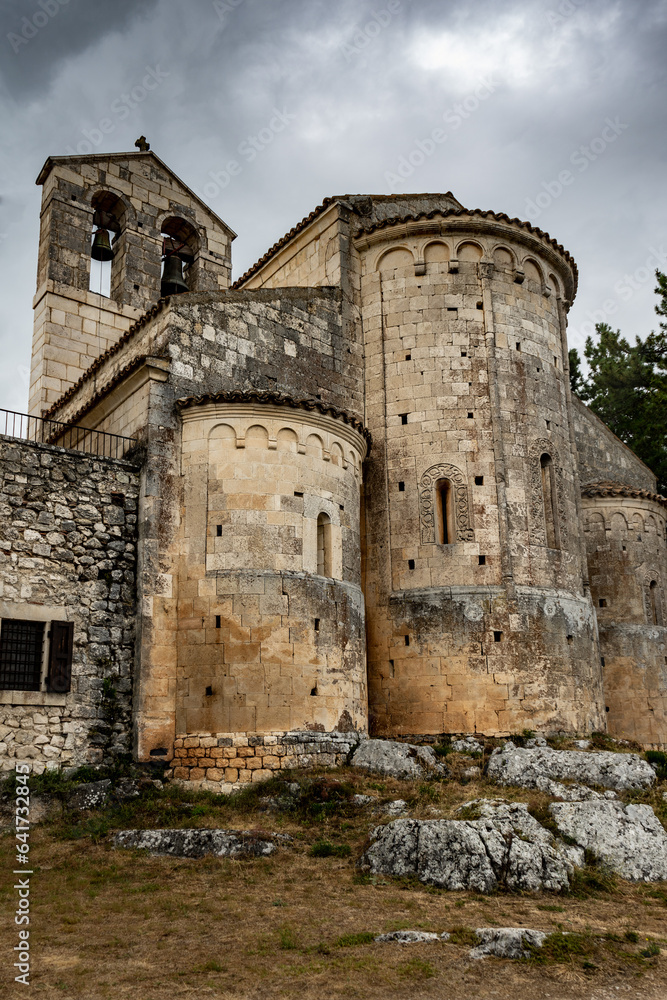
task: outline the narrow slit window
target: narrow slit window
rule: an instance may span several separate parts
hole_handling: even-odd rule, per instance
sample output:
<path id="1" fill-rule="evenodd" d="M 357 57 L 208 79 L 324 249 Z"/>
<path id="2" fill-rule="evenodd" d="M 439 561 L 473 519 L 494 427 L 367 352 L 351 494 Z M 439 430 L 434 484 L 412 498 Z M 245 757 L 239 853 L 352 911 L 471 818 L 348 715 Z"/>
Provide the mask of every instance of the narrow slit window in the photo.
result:
<path id="1" fill-rule="evenodd" d="M 330 577 L 332 574 L 332 556 L 331 521 L 329 517 L 326 513 L 319 513 L 317 521 L 317 571 L 318 575 Z"/>
<path id="2" fill-rule="evenodd" d="M 649 611 L 651 620 L 650 623 L 660 627 L 662 623 L 661 607 L 660 605 L 657 581 L 652 580 L 649 586 Z"/>
<path id="3" fill-rule="evenodd" d="M 222 534 L 222 526 L 223 525 L 219 524 L 216 527 L 216 536 L 221 538 Z"/>
<path id="4" fill-rule="evenodd" d="M 435 505 L 436 523 L 436 540 L 438 544 L 444 545 L 451 544 L 455 539 L 455 531 L 451 482 L 445 478 L 437 481 L 435 485 L 436 501 Z"/>
<path id="5" fill-rule="evenodd" d="M 555 473 L 552 457 L 547 453 L 543 453 L 540 459 L 542 486 L 543 502 L 547 544 L 549 548 L 559 548 L 558 522 L 557 509 Z"/>
<path id="6" fill-rule="evenodd" d="M 405 426 L 408 422 L 408 414 L 406 413 L 402 413 L 404 414 L 400 414 L 401 420 L 401 424 Z"/>

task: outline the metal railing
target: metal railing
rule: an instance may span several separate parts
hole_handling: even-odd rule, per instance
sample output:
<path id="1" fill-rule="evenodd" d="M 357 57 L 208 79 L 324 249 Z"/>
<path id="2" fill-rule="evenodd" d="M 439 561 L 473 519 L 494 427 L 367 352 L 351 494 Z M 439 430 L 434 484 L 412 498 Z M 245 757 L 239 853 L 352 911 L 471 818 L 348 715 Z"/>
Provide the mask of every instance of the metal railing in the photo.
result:
<path id="1" fill-rule="evenodd" d="M 104 458 L 123 459 L 137 444 L 136 439 L 83 427 L 70 425 L 46 418 L 0 409 L 0 434 L 35 443 L 41 443 L 78 451 Z"/>

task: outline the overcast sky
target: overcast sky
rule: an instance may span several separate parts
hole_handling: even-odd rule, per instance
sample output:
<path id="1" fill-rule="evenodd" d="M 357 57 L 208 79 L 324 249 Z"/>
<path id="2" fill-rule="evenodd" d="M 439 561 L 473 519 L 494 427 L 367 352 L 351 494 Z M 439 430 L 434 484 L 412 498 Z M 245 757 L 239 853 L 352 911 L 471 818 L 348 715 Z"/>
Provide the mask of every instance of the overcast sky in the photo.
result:
<path id="1" fill-rule="evenodd" d="M 373 5 L 347 0 L 119 0 L 106 4 L 80 0 L 0 0 L 0 195 L 0 338 L 0 407 L 26 411 L 41 189 L 33 183 L 47 155 L 133 150 L 135 139 L 144 132 L 155 152 L 239 234 L 233 245 L 234 277 L 239 276 L 279 237 L 330 194 L 451 191 L 466 207 L 491 209 L 534 222 L 565 246 L 580 265 L 579 295 L 570 313 L 570 343 L 580 347 L 595 321 L 604 319 L 633 338 L 657 327 L 653 271 L 667 268 L 666 99 L 667 0 L 378 0 Z M 141 86 L 148 73 L 154 89 Z"/>

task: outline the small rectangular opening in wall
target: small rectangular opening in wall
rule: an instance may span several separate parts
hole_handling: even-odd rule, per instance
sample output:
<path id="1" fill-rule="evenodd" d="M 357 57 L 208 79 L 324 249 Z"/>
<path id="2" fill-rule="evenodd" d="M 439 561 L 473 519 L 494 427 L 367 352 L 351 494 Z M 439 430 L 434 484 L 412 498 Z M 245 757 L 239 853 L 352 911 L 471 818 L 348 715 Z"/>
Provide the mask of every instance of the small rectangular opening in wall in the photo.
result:
<path id="1" fill-rule="evenodd" d="M 390 672 L 390 677 L 393 678 L 394 676 L 394 660 L 390 658 L 389 662 Z"/>
<path id="2" fill-rule="evenodd" d="M 339 510 L 344 511 L 344 506 L 343 504 L 339 504 Z"/>
<path id="3" fill-rule="evenodd" d="M 222 535 L 222 526 L 223 525 L 219 524 L 216 527 L 216 533 L 217 537 L 221 537 Z"/>
<path id="4" fill-rule="evenodd" d="M 398 486 L 399 493 L 400 492 L 404 492 L 405 490 L 405 485 L 403 481 L 399 481 Z"/>
<path id="5" fill-rule="evenodd" d="M 149 755 L 153 757 L 162 756 L 168 756 L 169 752 L 167 748 L 155 748 L 150 750 Z"/>
<path id="6" fill-rule="evenodd" d="M 482 566 L 486 564 L 486 556 L 484 555 L 479 555 L 478 558 L 478 563 L 481 567 Z"/>
<path id="7" fill-rule="evenodd" d="M 313 696 L 317 696 L 317 687 L 313 687 L 315 688 L 312 688 L 310 693 L 312 697 Z"/>
<path id="8" fill-rule="evenodd" d="M 478 310 L 482 310 L 483 308 L 483 302 L 481 301 L 479 301 L 476 303 L 476 307 Z"/>
<path id="9" fill-rule="evenodd" d="M 208 685 L 210 686 L 206 686 L 205 693 L 207 697 L 209 697 L 213 695 L 213 691 L 212 686 Z"/>
<path id="10" fill-rule="evenodd" d="M 558 367 L 558 359 L 554 353 L 554 363 L 556 367 L 557 369 Z"/>
<path id="11" fill-rule="evenodd" d="M 215 625 L 216 629 L 222 628 L 221 627 L 221 616 L 216 614 L 215 619 Z"/>
<path id="12" fill-rule="evenodd" d="M 599 601 L 599 607 L 602 608 L 606 608 L 607 606 L 607 600 L 604 598 L 600 598 Z"/>
<path id="13" fill-rule="evenodd" d="M 502 635 L 503 635 L 502 631 L 496 630 L 494 630 L 494 642 L 501 642 L 502 640 Z"/>
<path id="14" fill-rule="evenodd" d="M 467 357 L 467 351 L 461 351 L 461 357 Z"/>
<path id="15" fill-rule="evenodd" d="M 447 311 L 457 313 L 458 311 L 458 307 L 447 307 Z"/>
<path id="16" fill-rule="evenodd" d="M 474 415 L 472 411 L 471 413 L 470 410 L 467 414 L 467 418 L 470 419 L 472 419 Z"/>
<path id="17" fill-rule="evenodd" d="M 408 414 L 406 413 L 402 413 L 404 414 L 400 414 L 402 424 L 405 425 L 408 423 Z"/>
<path id="18" fill-rule="evenodd" d="M 411 354 L 406 354 L 405 356 L 405 360 L 408 361 L 412 359 L 412 358 Z"/>
<path id="19" fill-rule="evenodd" d="M 405 646 L 409 646 L 410 644 L 410 639 L 409 635 L 405 635 L 404 638 L 404 642 Z"/>
<path id="20" fill-rule="evenodd" d="M 602 666 L 604 667 L 605 665 L 605 658 L 603 657 L 601 657 L 601 661 L 600 661 Z M 607 711 L 609 710 L 608 708 Z"/>
<path id="21" fill-rule="evenodd" d="M 551 423 L 549 420 L 545 420 L 547 430 L 550 430 L 551 424 Z"/>
<path id="22" fill-rule="evenodd" d="M 314 630 L 318 632 L 319 632 L 320 628 L 320 619 L 315 617 L 314 622 Z"/>
<path id="23" fill-rule="evenodd" d="M 482 486 L 484 483 L 484 477 L 482 476 L 475 476 L 475 477 L 474 481 L 476 486 Z"/>
<path id="24" fill-rule="evenodd" d="M 573 636 L 571 635 L 567 635 L 566 637 L 568 644 L 573 644 Z"/>
<path id="25" fill-rule="evenodd" d="M 520 342 L 516 342 L 516 350 L 520 352 L 521 350 L 521 344 Z"/>
<path id="26" fill-rule="evenodd" d="M 303 497 L 304 495 L 304 493 L 299 491 L 294 491 L 294 496 L 297 497 Z"/>
<path id="27" fill-rule="evenodd" d="M 408 562 L 408 566 L 410 570 L 414 570 L 415 568 L 415 560 L 413 559 L 409 559 Z"/>

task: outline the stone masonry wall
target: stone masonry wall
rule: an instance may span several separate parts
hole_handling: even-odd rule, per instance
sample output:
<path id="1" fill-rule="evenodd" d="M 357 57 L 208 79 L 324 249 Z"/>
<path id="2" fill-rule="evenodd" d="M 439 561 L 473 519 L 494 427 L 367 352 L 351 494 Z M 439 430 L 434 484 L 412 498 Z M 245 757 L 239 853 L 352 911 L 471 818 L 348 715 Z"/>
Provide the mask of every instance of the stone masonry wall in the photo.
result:
<path id="1" fill-rule="evenodd" d="M 586 405 L 573 395 L 573 413 L 581 483 L 610 480 L 651 491 L 656 491 L 656 477 L 652 472 Z"/>
<path id="2" fill-rule="evenodd" d="M 202 733 L 179 733 L 175 739 L 171 775 L 174 779 L 197 782 L 200 787 L 225 793 L 249 783 L 268 779 L 287 769 L 318 766 L 333 767 L 345 764 L 351 751 L 357 746 L 360 737 L 355 733 L 297 731 L 285 733 L 281 731 L 263 735 L 231 733 L 222 734 Z"/>
<path id="3" fill-rule="evenodd" d="M 133 667 L 138 470 L 129 464 L 2 437 L 0 443 L 0 617 L 46 621 L 45 638 L 51 621 L 72 621 L 74 625 L 71 689 L 66 695 L 46 692 L 44 670 L 39 691 L 0 691 L 0 769 L 13 768 L 17 761 L 28 761 L 37 772 L 58 765 L 100 764 L 116 753 L 130 751 Z"/>

